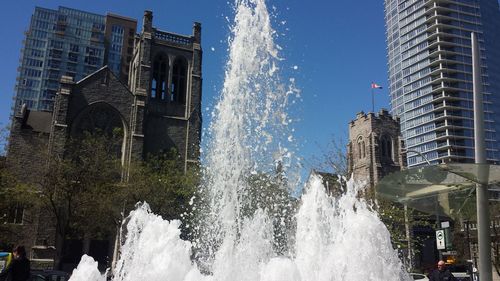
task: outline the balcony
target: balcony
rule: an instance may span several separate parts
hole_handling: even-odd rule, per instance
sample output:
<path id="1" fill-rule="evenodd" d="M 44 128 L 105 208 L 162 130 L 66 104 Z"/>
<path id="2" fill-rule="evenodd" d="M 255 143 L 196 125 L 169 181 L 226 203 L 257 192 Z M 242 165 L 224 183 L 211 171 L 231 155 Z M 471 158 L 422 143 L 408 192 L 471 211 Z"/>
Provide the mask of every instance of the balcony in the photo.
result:
<path id="1" fill-rule="evenodd" d="M 433 107 L 435 108 L 433 109 L 438 109 L 444 106 L 445 105 L 441 102 L 437 103 L 434 103 Z"/>
<path id="2" fill-rule="evenodd" d="M 450 157 L 449 156 L 449 155 L 447 151 L 445 152 L 439 152 L 438 154 L 438 158 Z"/>
<path id="3" fill-rule="evenodd" d="M 438 142 L 437 145 L 438 148 L 443 148 L 449 146 L 450 146 L 446 141 L 444 142 Z"/>
<path id="4" fill-rule="evenodd" d="M 434 119 L 439 119 L 445 116 L 444 112 L 439 112 L 441 113 L 435 113 L 434 115 Z"/>
<path id="5" fill-rule="evenodd" d="M 430 58 L 429 62 L 432 64 L 434 62 L 438 61 L 443 60 L 441 57 L 437 56 L 436 57 Z"/>
<path id="6" fill-rule="evenodd" d="M 443 131 L 436 133 L 436 138 L 440 138 L 446 136 L 447 136 L 447 135 L 446 131 Z"/>
<path id="7" fill-rule="evenodd" d="M 441 89 L 439 88 L 443 88 L 443 85 L 441 84 L 437 84 L 439 85 L 433 85 L 432 88 L 433 92 L 435 90 Z"/>

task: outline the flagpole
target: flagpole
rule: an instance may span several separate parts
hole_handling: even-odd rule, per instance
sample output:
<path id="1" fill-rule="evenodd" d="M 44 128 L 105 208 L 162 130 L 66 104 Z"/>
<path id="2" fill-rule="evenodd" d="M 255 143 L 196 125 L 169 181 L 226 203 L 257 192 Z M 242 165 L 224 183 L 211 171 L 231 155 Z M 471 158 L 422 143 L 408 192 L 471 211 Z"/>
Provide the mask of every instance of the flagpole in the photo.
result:
<path id="1" fill-rule="evenodd" d="M 371 87 L 372 101 L 372 112 L 375 113 L 374 108 L 374 90 L 372 85 Z"/>

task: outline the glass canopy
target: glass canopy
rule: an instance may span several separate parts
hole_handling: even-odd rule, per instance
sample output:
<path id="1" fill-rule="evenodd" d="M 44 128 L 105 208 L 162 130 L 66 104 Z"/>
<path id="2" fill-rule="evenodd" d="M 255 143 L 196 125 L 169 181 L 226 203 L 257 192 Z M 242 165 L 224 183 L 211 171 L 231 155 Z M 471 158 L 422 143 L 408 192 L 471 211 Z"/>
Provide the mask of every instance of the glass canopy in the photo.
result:
<path id="1" fill-rule="evenodd" d="M 392 201 L 408 205 L 410 207 L 431 214 L 436 214 L 448 216 L 454 216 L 467 210 L 470 211 L 475 210 L 475 191 L 476 183 L 484 183 L 491 186 L 500 184 L 500 166 L 487 164 L 446 164 L 413 168 L 390 174 L 385 177 L 377 184 L 376 189 L 377 194 Z"/>

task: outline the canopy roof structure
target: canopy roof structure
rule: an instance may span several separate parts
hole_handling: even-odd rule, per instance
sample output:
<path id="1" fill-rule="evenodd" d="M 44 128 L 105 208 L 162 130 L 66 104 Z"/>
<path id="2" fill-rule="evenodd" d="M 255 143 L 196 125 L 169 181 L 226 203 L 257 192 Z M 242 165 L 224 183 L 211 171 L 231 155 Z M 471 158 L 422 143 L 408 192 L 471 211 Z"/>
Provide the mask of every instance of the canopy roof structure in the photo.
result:
<path id="1" fill-rule="evenodd" d="M 476 183 L 483 183 L 491 186 L 500 184 L 500 166 L 487 164 L 463 164 L 455 163 L 421 167 L 401 171 L 390 174 L 385 177 L 377 184 L 376 189 L 377 194 L 392 201 L 408 205 L 410 207 L 431 214 L 436 214 L 449 216 L 453 216 L 468 208 L 467 205 L 471 205 L 475 204 L 475 200 L 470 200 L 474 195 Z"/>

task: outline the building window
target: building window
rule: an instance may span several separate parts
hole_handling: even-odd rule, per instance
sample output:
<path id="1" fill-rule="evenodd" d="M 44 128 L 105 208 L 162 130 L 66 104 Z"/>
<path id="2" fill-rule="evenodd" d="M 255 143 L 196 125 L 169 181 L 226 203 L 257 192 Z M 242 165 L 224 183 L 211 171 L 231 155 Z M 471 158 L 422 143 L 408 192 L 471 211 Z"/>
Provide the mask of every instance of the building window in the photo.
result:
<path id="1" fill-rule="evenodd" d="M 151 93 L 150 98 L 159 100 L 166 101 L 168 96 L 168 71 L 167 71 L 169 63 L 168 62 L 168 58 L 164 55 L 160 55 L 154 60 L 153 69 L 153 77 L 152 82 Z"/>
<path id="2" fill-rule="evenodd" d="M 174 63 L 173 69 L 172 84 L 171 93 L 172 91 L 171 100 L 172 102 L 185 103 L 186 89 L 187 63 L 185 59 L 181 58 L 177 58 Z"/>
<path id="3" fill-rule="evenodd" d="M 78 62 L 78 54 L 72 53 L 68 53 L 68 60 L 71 62 Z"/>
<path id="4" fill-rule="evenodd" d="M 61 41 L 51 40 L 51 44 L 50 46 L 55 49 L 63 49 L 63 44 L 65 44 Z"/>
<path id="5" fill-rule="evenodd" d="M 86 62 L 84 63 L 94 66 L 98 66 L 100 63 L 100 58 L 98 57 L 87 56 L 84 61 Z"/>
<path id="6" fill-rule="evenodd" d="M 380 144 L 381 152 L 381 156 L 385 158 L 386 154 L 386 150 L 385 139 L 381 139 Z"/>
<path id="7" fill-rule="evenodd" d="M 362 148 L 362 153 L 364 159 L 366 156 L 366 146 L 364 141 L 361 142 Z"/>
<path id="8" fill-rule="evenodd" d="M 360 136 L 357 141 L 358 149 L 358 155 L 359 159 L 365 158 L 366 156 L 366 152 L 365 143 L 362 137 Z"/>
<path id="9" fill-rule="evenodd" d="M 122 152 L 125 130 L 124 122 L 119 112 L 115 108 L 108 104 L 103 102 L 95 103 L 87 107 L 75 118 L 71 128 L 71 137 L 75 139 L 82 139 L 89 135 L 92 136 L 103 136 L 107 147 L 109 156 L 114 155 L 121 158 L 123 156 Z"/>
<path id="10" fill-rule="evenodd" d="M 387 153 L 387 157 L 388 159 L 392 159 L 392 141 L 391 139 L 387 139 L 386 142 L 387 150 L 386 148 Z"/>
<path id="11" fill-rule="evenodd" d="M 392 144 L 392 140 L 390 137 L 386 136 L 382 136 L 382 137 L 380 140 L 381 155 L 383 159 L 388 159 L 392 160 L 393 158 L 392 152 L 393 150 Z"/>
<path id="12" fill-rule="evenodd" d="M 79 46 L 75 44 L 70 44 L 70 51 L 76 53 L 80 52 L 79 51 Z"/>
<path id="13" fill-rule="evenodd" d="M 360 160 L 362 158 L 361 147 L 361 142 L 358 142 L 358 154 Z"/>
<path id="14" fill-rule="evenodd" d="M 124 28 L 121 26 L 117 25 L 113 25 L 112 28 L 112 32 L 118 34 L 123 34 L 124 32 Z"/>

